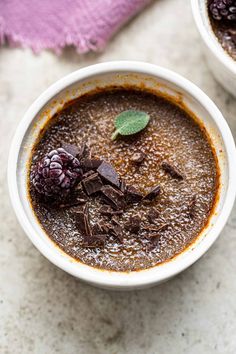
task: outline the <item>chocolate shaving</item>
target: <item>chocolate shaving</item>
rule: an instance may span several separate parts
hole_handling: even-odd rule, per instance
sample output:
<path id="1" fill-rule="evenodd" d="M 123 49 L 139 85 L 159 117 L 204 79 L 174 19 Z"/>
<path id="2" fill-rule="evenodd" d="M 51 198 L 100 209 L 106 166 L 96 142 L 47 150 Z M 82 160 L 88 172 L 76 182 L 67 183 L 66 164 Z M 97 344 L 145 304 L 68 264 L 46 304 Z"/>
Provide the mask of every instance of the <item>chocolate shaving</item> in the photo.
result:
<path id="1" fill-rule="evenodd" d="M 124 224 L 126 230 L 130 231 L 132 233 L 138 233 L 140 229 L 141 219 L 139 215 L 133 215 L 135 216 L 131 216 L 128 221 Z"/>
<path id="2" fill-rule="evenodd" d="M 147 218 L 150 223 L 155 223 L 155 221 L 159 216 L 159 212 L 154 208 L 150 208 L 147 214 Z"/>
<path id="3" fill-rule="evenodd" d="M 120 181 L 120 186 L 119 187 L 121 191 L 121 192 L 125 193 L 126 189 L 126 184 L 124 180 L 122 178 Z"/>
<path id="4" fill-rule="evenodd" d="M 64 151 L 65 150 L 70 154 L 75 157 L 77 157 L 78 154 L 79 156 L 80 150 L 78 147 L 78 146 L 67 143 L 63 143 L 62 146 L 63 149 L 64 147 Z"/>
<path id="5" fill-rule="evenodd" d="M 107 223 L 101 222 L 100 227 L 103 232 L 104 233 L 108 233 L 109 231 L 109 224 Z"/>
<path id="6" fill-rule="evenodd" d="M 143 230 L 150 232 L 153 232 L 158 233 L 163 231 L 166 230 L 169 225 L 170 224 L 166 223 L 159 226 L 155 226 L 157 227 L 150 225 L 145 225 L 143 228 Z M 155 234 L 148 234 L 147 237 L 156 237 Z"/>
<path id="7" fill-rule="evenodd" d="M 140 164 L 145 158 L 145 154 L 141 152 L 138 152 L 134 153 L 131 157 L 131 161 L 136 164 Z"/>
<path id="8" fill-rule="evenodd" d="M 181 180 L 183 180 L 183 175 L 176 167 L 165 161 L 161 163 L 163 164 L 161 165 L 164 171 L 170 174 L 171 177 Z"/>
<path id="9" fill-rule="evenodd" d="M 119 219 L 118 219 L 117 215 L 113 215 L 111 219 L 111 222 L 116 225 L 120 225 Z"/>
<path id="10" fill-rule="evenodd" d="M 90 160 L 91 156 L 91 152 L 90 149 L 86 143 L 82 143 L 80 150 L 77 157 L 81 160 L 84 159 L 89 158 Z"/>
<path id="11" fill-rule="evenodd" d="M 146 200 L 153 201 L 160 193 L 161 189 L 159 185 L 157 185 L 148 192 L 143 199 Z"/>
<path id="12" fill-rule="evenodd" d="M 104 202 L 108 204 L 113 208 L 117 210 L 123 209 L 124 205 L 124 195 L 121 191 L 117 190 L 111 186 L 107 185 L 106 185 L 101 188 L 101 192 L 102 192 L 101 196 Z"/>
<path id="13" fill-rule="evenodd" d="M 83 246 L 89 248 L 91 248 L 104 247 L 106 239 L 108 235 L 106 234 L 97 234 L 99 235 L 84 236 L 84 241 Z"/>
<path id="14" fill-rule="evenodd" d="M 83 159 L 81 162 L 81 166 L 83 170 L 84 171 L 97 170 L 97 169 L 101 164 L 104 161 L 97 159 Z"/>
<path id="15" fill-rule="evenodd" d="M 118 174 L 112 166 L 112 165 L 104 161 L 103 161 L 97 169 L 97 171 L 102 178 L 107 182 L 118 188 L 120 187 L 120 179 Z"/>
<path id="16" fill-rule="evenodd" d="M 104 215 L 110 216 L 115 215 L 121 215 L 123 214 L 123 210 L 113 210 L 111 207 L 107 206 L 103 205 L 105 206 L 101 206 L 99 210 L 100 213 Z"/>
<path id="17" fill-rule="evenodd" d="M 78 197 L 76 199 L 77 205 L 81 204 L 85 204 L 88 200 L 86 197 L 86 199 L 81 197 L 82 198 Z"/>
<path id="18" fill-rule="evenodd" d="M 150 234 L 145 237 L 147 237 L 151 239 L 153 239 L 160 238 L 160 234 L 158 234 L 152 233 L 154 234 Z"/>
<path id="19" fill-rule="evenodd" d="M 96 224 L 92 226 L 92 234 L 94 235 L 99 234 L 103 234 L 103 232 L 101 228 L 100 224 L 96 223 Z"/>
<path id="20" fill-rule="evenodd" d="M 76 219 L 76 223 L 79 230 L 81 234 L 89 236 L 91 235 L 91 230 L 89 220 L 89 215 L 87 203 L 84 208 L 76 210 L 74 210 L 74 214 Z"/>
<path id="21" fill-rule="evenodd" d="M 135 187 L 131 186 L 127 186 L 125 195 L 126 201 L 128 204 L 139 203 L 143 198 L 143 196 Z"/>
<path id="22" fill-rule="evenodd" d="M 82 183 L 84 188 L 86 192 L 89 196 L 99 191 L 100 191 L 103 186 L 103 184 L 99 176 L 98 177 L 98 173 L 93 173 L 95 174 L 90 175 L 82 180 Z"/>
<path id="23" fill-rule="evenodd" d="M 80 205 L 84 204 L 88 201 L 82 198 L 78 198 L 75 200 L 67 203 L 63 203 L 59 205 L 59 208 L 70 208 Z"/>
<path id="24" fill-rule="evenodd" d="M 191 218 L 193 218 L 195 214 L 195 209 L 197 200 L 197 196 L 195 193 L 192 197 L 190 202 L 188 206 L 188 213 Z"/>

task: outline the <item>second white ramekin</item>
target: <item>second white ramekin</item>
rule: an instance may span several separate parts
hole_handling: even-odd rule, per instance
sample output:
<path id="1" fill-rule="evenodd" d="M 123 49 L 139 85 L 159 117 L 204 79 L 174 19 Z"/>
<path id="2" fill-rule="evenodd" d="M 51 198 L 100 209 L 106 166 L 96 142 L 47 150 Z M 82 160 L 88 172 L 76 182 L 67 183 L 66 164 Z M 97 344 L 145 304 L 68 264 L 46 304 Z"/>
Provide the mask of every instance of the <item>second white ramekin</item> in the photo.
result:
<path id="1" fill-rule="evenodd" d="M 222 47 L 214 33 L 209 20 L 207 4 L 207 0 L 191 0 L 193 16 L 199 32 L 203 41 L 204 45 L 204 50 L 208 65 L 213 74 L 219 83 L 228 91 L 236 97 L 236 62 L 230 56 Z"/>

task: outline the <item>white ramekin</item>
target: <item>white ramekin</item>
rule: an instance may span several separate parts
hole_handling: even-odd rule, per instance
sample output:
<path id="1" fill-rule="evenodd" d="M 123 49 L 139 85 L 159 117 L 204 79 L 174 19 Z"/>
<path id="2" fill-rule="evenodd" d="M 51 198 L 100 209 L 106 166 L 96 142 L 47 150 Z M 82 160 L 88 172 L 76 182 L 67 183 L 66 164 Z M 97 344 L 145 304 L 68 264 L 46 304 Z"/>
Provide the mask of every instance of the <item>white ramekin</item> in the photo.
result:
<path id="1" fill-rule="evenodd" d="M 236 172 L 235 168 L 236 154 L 234 141 L 227 123 L 214 103 L 195 85 L 175 73 L 160 67 L 146 63 L 121 61 L 98 64 L 81 69 L 63 78 L 48 88 L 29 108 L 19 125 L 12 143 L 9 159 L 8 172 L 9 191 L 13 207 L 20 223 L 27 235 L 40 252 L 54 264 L 72 275 L 97 286 L 115 289 L 126 289 L 141 288 L 160 283 L 166 280 L 187 268 L 203 255 L 218 237 L 228 218 L 234 202 L 236 190 Z M 97 269 L 74 260 L 59 249 L 49 238 L 39 224 L 31 208 L 27 193 L 27 172 L 31 149 L 41 129 L 49 118 L 68 101 L 97 87 L 105 87 L 112 85 L 131 85 L 150 89 L 170 95 L 187 105 L 203 124 L 210 135 L 216 151 L 219 162 L 221 177 L 219 201 L 208 225 L 190 247 L 170 261 L 146 270 L 131 272 L 116 272 Z"/>
<path id="2" fill-rule="evenodd" d="M 208 65 L 213 74 L 219 83 L 228 91 L 236 97 L 236 62 L 230 56 L 222 47 L 214 33 L 208 15 L 207 0 L 191 0 L 193 16 L 199 32 L 203 41 L 204 45 L 204 50 Z"/>

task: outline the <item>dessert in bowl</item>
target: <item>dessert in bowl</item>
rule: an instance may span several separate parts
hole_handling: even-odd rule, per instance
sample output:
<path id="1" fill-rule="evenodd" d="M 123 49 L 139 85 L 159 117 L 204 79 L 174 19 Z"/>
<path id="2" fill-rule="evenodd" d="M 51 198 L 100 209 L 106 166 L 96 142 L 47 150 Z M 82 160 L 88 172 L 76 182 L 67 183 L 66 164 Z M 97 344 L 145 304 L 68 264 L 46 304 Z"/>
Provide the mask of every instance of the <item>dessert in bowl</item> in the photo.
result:
<path id="1" fill-rule="evenodd" d="M 145 269 L 170 259 L 183 250 L 195 239 L 207 223 L 216 203 L 219 183 L 218 163 L 211 143 L 204 131 L 184 108 L 162 96 L 137 88 L 109 87 L 100 91 L 90 92 L 70 102 L 50 119 L 49 126 L 45 127 L 33 149 L 29 187 L 32 207 L 40 223 L 49 237 L 70 256 L 89 265 L 116 271 L 129 271 Z M 126 136 L 118 136 L 116 140 L 111 140 L 116 115 L 126 112 L 145 112 L 151 119 L 145 129 L 139 133 Z"/>
<path id="2" fill-rule="evenodd" d="M 235 96 L 236 94 L 236 4 L 235 0 L 192 0 L 192 9 L 194 18 L 199 32 L 203 40 L 205 52 L 209 67 L 220 84 L 224 86 L 224 88 Z"/>
<path id="3" fill-rule="evenodd" d="M 208 0 L 208 12 L 211 23 L 213 30 L 223 49 L 231 56 L 234 61 L 236 61 L 236 1 L 232 0 L 227 0 L 223 1 L 219 0 Z"/>
<path id="4" fill-rule="evenodd" d="M 222 47 L 232 58 L 232 59 L 236 61 L 236 1 L 232 0 L 218 1 L 220 0 L 208 0 L 208 10 L 209 16 L 213 30 Z"/>
<path id="5" fill-rule="evenodd" d="M 82 69 L 61 80 L 50 88 L 35 102 L 26 115 L 14 139 L 9 160 L 9 184 L 10 192 L 17 215 L 26 232 L 38 249 L 55 264 L 72 274 L 91 283 L 105 287 L 120 288 L 142 287 L 158 283 L 169 278 L 189 266 L 207 250 L 217 237 L 226 221 L 233 203 L 235 190 L 232 180 L 234 172 L 231 159 L 235 158 L 235 148 L 229 128 L 217 108 L 200 90 L 186 80 L 169 71 L 149 64 L 134 62 L 110 62 Z"/>

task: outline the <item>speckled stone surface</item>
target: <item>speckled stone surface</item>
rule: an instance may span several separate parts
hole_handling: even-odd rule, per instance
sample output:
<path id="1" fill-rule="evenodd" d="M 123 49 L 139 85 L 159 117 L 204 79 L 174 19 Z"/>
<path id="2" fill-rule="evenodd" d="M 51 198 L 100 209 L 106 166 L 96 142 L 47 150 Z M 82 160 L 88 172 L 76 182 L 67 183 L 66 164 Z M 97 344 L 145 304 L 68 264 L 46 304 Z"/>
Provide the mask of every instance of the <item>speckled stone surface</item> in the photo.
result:
<path id="1" fill-rule="evenodd" d="M 236 138 L 236 101 L 217 84 L 206 66 L 202 53 L 201 43 L 192 18 L 189 0 L 157 0 L 117 35 L 103 54 L 80 57 L 71 49 L 66 50 L 60 58 L 48 52 L 35 56 L 28 50 L 0 48 L 0 159 L 1 163 L 0 182 L 0 235 L 0 354 L 52 353 L 83 354 L 122 354 L 126 353 L 145 354 L 206 354 L 236 354 L 236 218 L 235 208 L 221 236 L 208 253 L 190 269 L 163 285 L 147 290 L 124 293 L 119 293 L 97 289 L 82 283 L 53 266 L 37 251 L 24 234 L 15 217 L 9 201 L 6 180 L 6 167 L 10 141 L 22 116 L 32 101 L 49 85 L 64 75 L 86 65 L 107 60 L 126 59 L 142 60 L 161 65 L 174 70 L 190 79 L 206 92 L 217 104 L 227 119 Z"/>

